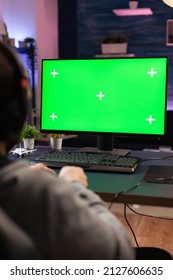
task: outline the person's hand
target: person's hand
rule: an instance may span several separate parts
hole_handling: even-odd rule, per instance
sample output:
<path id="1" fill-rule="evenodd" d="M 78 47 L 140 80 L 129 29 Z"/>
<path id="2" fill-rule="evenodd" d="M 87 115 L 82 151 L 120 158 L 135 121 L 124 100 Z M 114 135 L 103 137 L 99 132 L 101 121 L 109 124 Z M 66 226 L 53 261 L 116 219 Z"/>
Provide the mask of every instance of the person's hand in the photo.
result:
<path id="1" fill-rule="evenodd" d="M 38 164 L 32 165 L 29 167 L 33 170 L 42 170 L 48 172 L 52 174 L 56 174 L 56 172 L 52 169 L 41 163 L 36 163 Z"/>
<path id="2" fill-rule="evenodd" d="M 85 173 L 84 174 L 84 170 L 80 167 L 70 166 L 65 166 L 60 170 L 59 177 L 63 178 L 67 181 L 71 182 L 72 181 L 79 181 L 83 186 L 87 187 L 88 185 L 87 177 Z"/>

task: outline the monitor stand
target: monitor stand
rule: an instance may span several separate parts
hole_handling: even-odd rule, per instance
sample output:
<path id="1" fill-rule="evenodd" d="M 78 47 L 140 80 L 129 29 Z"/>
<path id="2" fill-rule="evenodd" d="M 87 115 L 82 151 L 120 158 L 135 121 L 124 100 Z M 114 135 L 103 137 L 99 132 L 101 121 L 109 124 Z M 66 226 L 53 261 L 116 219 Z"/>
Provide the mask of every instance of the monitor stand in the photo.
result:
<path id="1" fill-rule="evenodd" d="M 125 156 L 130 153 L 131 150 L 127 149 L 118 149 L 120 148 L 114 149 L 113 146 L 113 136 L 97 136 L 97 148 L 93 147 L 85 147 L 80 149 L 80 151 L 93 152 L 103 152 L 117 155 L 121 156 Z"/>

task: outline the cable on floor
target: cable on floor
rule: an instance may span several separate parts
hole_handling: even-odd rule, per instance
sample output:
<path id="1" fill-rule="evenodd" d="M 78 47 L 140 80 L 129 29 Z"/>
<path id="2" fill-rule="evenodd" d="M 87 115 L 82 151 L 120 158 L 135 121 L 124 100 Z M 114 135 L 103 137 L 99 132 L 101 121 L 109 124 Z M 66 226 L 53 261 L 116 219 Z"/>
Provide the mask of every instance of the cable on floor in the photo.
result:
<path id="1" fill-rule="evenodd" d="M 134 186 L 128 189 L 124 189 L 124 190 L 116 194 L 115 194 L 113 199 L 108 207 L 109 211 L 111 209 L 112 205 L 116 200 L 119 196 L 125 193 L 128 193 L 137 188 L 140 186 L 140 182 L 138 183 Z M 131 226 L 127 218 L 126 211 L 126 204 L 124 204 L 124 215 L 126 222 L 128 225 L 132 233 L 137 247 L 139 247 L 139 245 L 136 237 L 132 227 Z"/>
<path id="2" fill-rule="evenodd" d="M 127 218 L 127 214 L 126 209 L 127 207 L 126 206 L 128 205 L 124 204 L 124 217 L 126 221 L 127 225 L 128 225 L 131 231 L 135 241 L 137 247 L 139 247 L 139 245 L 135 234 L 134 231 Z"/>
<path id="3" fill-rule="evenodd" d="M 133 212 L 134 213 L 138 215 L 144 216 L 147 217 L 160 219 L 165 220 L 173 220 L 173 218 L 169 218 L 157 216 L 147 214 L 141 213 L 136 211 L 127 204 L 126 203 L 127 208 Z"/>

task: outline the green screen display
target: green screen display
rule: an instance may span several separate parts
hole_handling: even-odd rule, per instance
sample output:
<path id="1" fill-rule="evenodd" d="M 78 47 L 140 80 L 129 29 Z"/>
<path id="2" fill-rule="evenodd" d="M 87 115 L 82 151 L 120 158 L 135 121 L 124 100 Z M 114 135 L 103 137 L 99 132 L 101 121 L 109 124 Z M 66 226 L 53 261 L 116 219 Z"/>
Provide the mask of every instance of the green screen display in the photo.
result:
<path id="1" fill-rule="evenodd" d="M 166 96 L 167 78 L 167 57 L 142 58 L 132 57 L 133 58 L 91 59 L 61 60 L 55 59 L 51 60 L 45 59 L 42 62 L 42 85 L 41 118 L 41 131 L 50 132 L 56 132 L 56 131 L 69 133 L 74 132 L 83 132 L 99 134 L 100 133 L 108 133 L 122 135 L 132 134 L 143 135 L 164 135 L 165 129 Z"/>

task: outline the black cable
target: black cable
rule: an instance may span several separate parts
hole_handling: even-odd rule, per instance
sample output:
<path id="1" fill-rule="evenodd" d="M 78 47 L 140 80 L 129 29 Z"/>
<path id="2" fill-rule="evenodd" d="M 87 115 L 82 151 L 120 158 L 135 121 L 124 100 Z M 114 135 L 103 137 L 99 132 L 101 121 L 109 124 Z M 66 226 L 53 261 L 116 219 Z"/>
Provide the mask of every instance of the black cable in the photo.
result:
<path id="1" fill-rule="evenodd" d="M 128 225 L 132 233 L 137 247 L 139 247 L 139 245 L 136 237 L 134 231 L 129 222 L 127 218 L 126 207 L 128 205 L 124 204 L 124 217 L 126 221 L 126 222 Z"/>
<path id="2" fill-rule="evenodd" d="M 141 162 L 150 161 L 159 160 L 163 160 L 168 159 L 173 157 L 173 155 L 169 156 L 168 156 L 160 158 L 145 158 L 141 159 L 140 163 Z"/>
<path id="3" fill-rule="evenodd" d="M 140 213 L 136 211 L 127 204 L 126 203 L 127 208 L 128 208 L 133 212 L 138 215 L 144 216 L 147 217 L 155 218 L 165 220 L 173 220 L 173 218 L 169 218 L 156 216 L 146 214 Z"/>
<path id="4" fill-rule="evenodd" d="M 120 193 L 115 194 L 113 199 L 110 203 L 108 207 L 109 211 L 111 209 L 112 205 L 116 200 L 119 196 L 125 193 L 128 193 L 133 190 L 140 186 L 141 182 L 139 182 L 134 186 L 133 186 L 128 189 L 123 189 L 125 190 L 118 192 Z"/>
<path id="5" fill-rule="evenodd" d="M 166 220 L 173 220 L 173 218 L 165 218 L 157 216 L 147 215 L 149 214 L 143 214 L 136 211 L 131 208 L 128 204 L 124 204 L 124 217 L 126 221 L 126 222 L 128 225 L 132 233 L 137 247 L 139 247 L 139 245 L 133 229 L 129 222 L 127 218 L 126 209 L 127 208 L 128 208 L 133 212 L 138 215 L 144 216 L 148 217 L 161 219 Z"/>
<path id="6" fill-rule="evenodd" d="M 116 142 L 116 145 L 119 150 L 120 148 L 119 141 L 118 143 L 117 137 L 113 137 L 113 141 Z"/>
<path id="7" fill-rule="evenodd" d="M 115 201 L 121 194 L 123 192 L 118 192 L 120 193 L 115 194 L 113 199 L 110 203 L 108 207 L 109 211 L 111 209 L 112 205 Z"/>
<path id="8" fill-rule="evenodd" d="M 108 207 L 109 211 L 111 209 L 112 205 L 121 194 L 130 192 L 132 190 L 136 188 L 141 184 L 139 183 L 134 186 L 126 190 L 124 190 L 116 194 L 115 194 L 113 199 Z M 126 222 L 128 225 L 132 233 L 137 247 L 139 247 L 139 245 L 137 241 L 137 239 L 133 230 L 127 218 L 126 211 L 126 204 L 124 204 L 124 215 Z"/>

